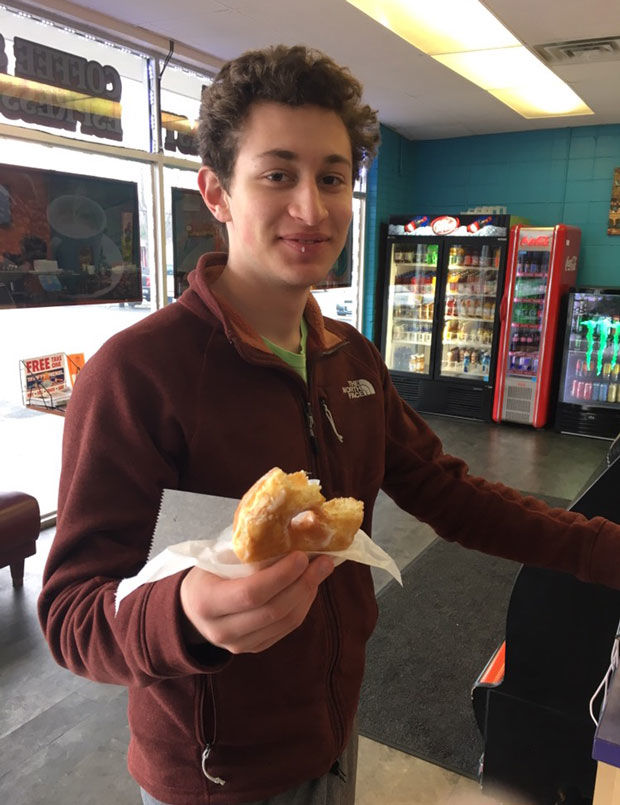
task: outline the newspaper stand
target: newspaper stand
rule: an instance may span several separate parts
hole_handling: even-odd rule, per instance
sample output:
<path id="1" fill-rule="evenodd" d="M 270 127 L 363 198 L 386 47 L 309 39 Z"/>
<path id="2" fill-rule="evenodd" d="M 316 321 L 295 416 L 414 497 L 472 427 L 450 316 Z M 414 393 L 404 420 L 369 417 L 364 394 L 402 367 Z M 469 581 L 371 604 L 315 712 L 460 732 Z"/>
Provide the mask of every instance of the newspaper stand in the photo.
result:
<path id="1" fill-rule="evenodd" d="M 70 398 L 75 380 L 84 363 L 84 354 L 69 354 L 61 352 L 29 359 L 20 360 L 20 377 L 23 405 L 30 409 L 59 415 L 63 416 L 68 402 Z"/>

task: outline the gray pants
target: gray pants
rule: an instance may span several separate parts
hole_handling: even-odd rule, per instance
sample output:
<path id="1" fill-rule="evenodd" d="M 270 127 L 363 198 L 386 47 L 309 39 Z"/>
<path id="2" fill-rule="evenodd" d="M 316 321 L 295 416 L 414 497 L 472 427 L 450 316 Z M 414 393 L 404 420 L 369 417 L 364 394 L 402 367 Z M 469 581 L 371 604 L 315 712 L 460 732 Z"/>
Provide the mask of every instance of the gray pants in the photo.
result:
<path id="1" fill-rule="evenodd" d="M 338 762 L 341 774 L 330 772 L 319 778 L 308 781 L 293 789 L 260 802 L 246 803 L 246 805 L 354 805 L 358 746 L 357 732 L 355 732 Z M 147 792 L 141 789 L 141 793 L 143 805 L 167 805 L 150 796 Z"/>

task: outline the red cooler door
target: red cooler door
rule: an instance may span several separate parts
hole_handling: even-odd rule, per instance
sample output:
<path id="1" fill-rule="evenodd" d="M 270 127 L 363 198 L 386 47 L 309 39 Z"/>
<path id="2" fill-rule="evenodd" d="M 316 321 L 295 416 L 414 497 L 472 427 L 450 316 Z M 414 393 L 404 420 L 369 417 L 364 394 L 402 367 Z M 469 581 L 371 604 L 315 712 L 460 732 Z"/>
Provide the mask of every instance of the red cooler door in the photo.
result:
<path id="1" fill-rule="evenodd" d="M 518 252 L 511 312 L 509 344 L 505 368 L 505 384 L 502 419 L 536 425 L 536 410 L 537 386 L 541 381 L 539 370 L 540 351 L 544 335 L 543 322 L 549 287 L 549 265 L 550 251 L 536 250 L 522 250 Z"/>

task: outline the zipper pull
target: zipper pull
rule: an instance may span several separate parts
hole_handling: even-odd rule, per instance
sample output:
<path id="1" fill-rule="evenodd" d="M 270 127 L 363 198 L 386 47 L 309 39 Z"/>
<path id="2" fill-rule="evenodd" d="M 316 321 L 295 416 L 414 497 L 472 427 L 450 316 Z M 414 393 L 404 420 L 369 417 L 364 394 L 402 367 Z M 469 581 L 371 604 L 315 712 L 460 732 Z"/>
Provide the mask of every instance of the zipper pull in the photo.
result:
<path id="1" fill-rule="evenodd" d="M 206 765 L 207 760 L 211 752 L 212 744 L 206 744 L 201 757 L 201 765 L 203 773 L 207 779 L 215 784 L 222 786 L 226 784 L 226 781 L 218 777 L 213 777 L 207 772 Z"/>
<path id="2" fill-rule="evenodd" d="M 318 441 L 315 434 L 314 427 L 314 419 L 310 402 L 308 401 L 306 404 L 306 419 L 310 436 L 310 440 L 313 451 L 315 455 L 318 454 Z"/>
<path id="3" fill-rule="evenodd" d="M 324 398 L 320 400 L 321 404 L 323 408 L 325 415 L 328 420 L 335 435 L 340 443 L 345 442 L 342 436 L 337 430 L 335 422 Z"/>

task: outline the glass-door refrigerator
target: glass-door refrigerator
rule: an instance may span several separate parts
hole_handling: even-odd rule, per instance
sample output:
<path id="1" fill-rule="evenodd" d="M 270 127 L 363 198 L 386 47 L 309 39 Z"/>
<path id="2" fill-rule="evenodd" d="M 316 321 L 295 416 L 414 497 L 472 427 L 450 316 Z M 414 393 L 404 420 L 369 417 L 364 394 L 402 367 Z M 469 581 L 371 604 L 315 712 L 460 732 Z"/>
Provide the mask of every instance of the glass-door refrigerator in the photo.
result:
<path id="1" fill-rule="evenodd" d="M 404 400 L 419 411 L 490 420 L 493 397 L 493 385 L 499 329 L 499 301 L 501 297 L 506 257 L 509 216 L 447 215 L 434 217 L 421 215 L 413 218 L 402 216 L 390 218 L 387 242 L 382 343 L 383 353 L 394 384 Z"/>
<path id="2" fill-rule="evenodd" d="M 553 227 L 529 228 L 516 225 L 511 231 L 505 293 L 502 302 L 502 325 L 493 411 L 494 421 L 509 421 L 543 427 L 548 420 L 554 373 L 557 364 L 555 350 L 562 297 L 575 285 L 581 234 L 578 228 L 560 224 Z"/>
<path id="3" fill-rule="evenodd" d="M 620 288 L 610 289 L 576 289 L 568 294 L 566 325 L 564 336 L 561 373 L 555 421 L 555 427 L 557 431 L 594 437 L 614 439 L 620 432 Z"/>

